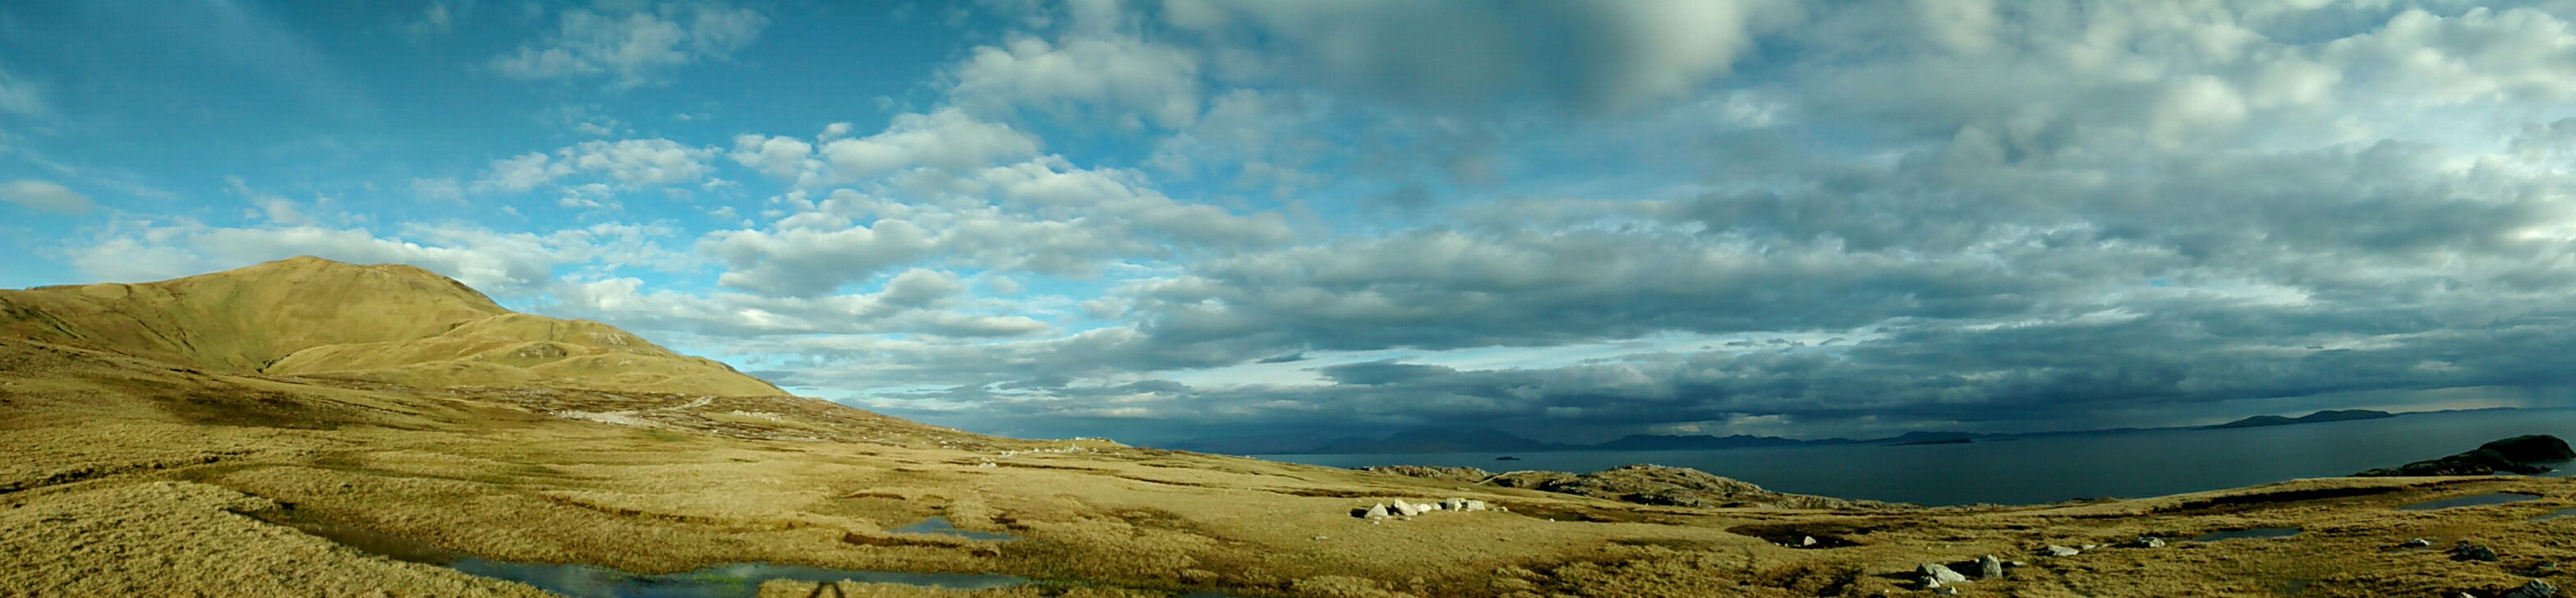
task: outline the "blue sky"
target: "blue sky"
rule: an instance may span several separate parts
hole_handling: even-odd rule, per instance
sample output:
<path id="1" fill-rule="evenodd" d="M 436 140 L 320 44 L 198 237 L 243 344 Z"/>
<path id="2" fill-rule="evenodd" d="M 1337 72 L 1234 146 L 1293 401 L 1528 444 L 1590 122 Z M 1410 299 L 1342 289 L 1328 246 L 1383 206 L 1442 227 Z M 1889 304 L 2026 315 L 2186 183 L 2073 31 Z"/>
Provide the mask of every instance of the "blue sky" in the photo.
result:
<path id="1" fill-rule="evenodd" d="M 2576 232 L 2576 3 L 2258 1 L 2084 2 L 1507 1 L 1007 0 L 967 3 L 398 1 L 336 4 L 190 1 L 9 4 L 0 11 L 0 223 L 19 259 L 0 262 L 0 287 L 161 279 L 307 254 L 360 263 L 410 262 L 460 279 L 523 311 L 608 322 L 757 372 L 798 392 L 972 430 L 1024 436 L 1104 435 L 1137 441 L 1248 434 L 1363 434 L 1426 426 L 1490 426 L 1551 440 L 1594 441 L 1634 432 L 1878 436 L 1922 429 L 2013 431 L 2192 423 L 2347 406 L 2404 409 L 2563 404 L 2569 398 Z"/>

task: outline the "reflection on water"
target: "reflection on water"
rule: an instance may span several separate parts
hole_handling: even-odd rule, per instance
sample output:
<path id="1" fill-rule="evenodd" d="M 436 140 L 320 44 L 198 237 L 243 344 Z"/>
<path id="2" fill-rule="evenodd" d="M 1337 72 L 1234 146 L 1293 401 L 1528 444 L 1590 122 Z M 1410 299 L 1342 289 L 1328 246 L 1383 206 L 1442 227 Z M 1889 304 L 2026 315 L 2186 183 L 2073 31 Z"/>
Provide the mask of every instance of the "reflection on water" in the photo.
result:
<path id="1" fill-rule="evenodd" d="M 1026 584 L 1028 580 L 1015 576 L 980 574 L 937 574 L 842 570 L 760 563 L 723 564 L 678 574 L 642 575 L 588 565 L 503 562 L 481 559 L 421 541 L 340 524 L 282 516 L 262 518 L 366 552 L 406 561 L 449 567 L 468 574 L 517 582 L 575 598 L 748 598 L 756 595 L 760 584 L 776 579 L 812 582 L 858 581 L 962 589 L 1002 588 Z M 946 521 L 933 519 L 943 527 Z"/>
<path id="2" fill-rule="evenodd" d="M 2191 539 L 2197 542 L 2213 542 L 2231 539 L 2252 539 L 2289 537 L 2301 533 L 2302 528 L 2294 527 L 2284 528 L 2255 528 L 2243 530 L 2225 531 L 2206 533 Z"/>
<path id="3" fill-rule="evenodd" d="M 2410 504 L 2398 507 L 2403 510 L 2431 510 L 2458 507 L 2503 504 L 2542 498 L 2538 495 L 2500 492 L 2456 498 L 2431 501 Z"/>
<path id="4" fill-rule="evenodd" d="M 1020 539 L 1012 535 L 971 531 L 955 528 L 943 516 L 935 516 L 918 523 L 890 530 L 895 533 L 924 534 L 939 534 L 975 540 L 986 540 L 1009 541 Z"/>

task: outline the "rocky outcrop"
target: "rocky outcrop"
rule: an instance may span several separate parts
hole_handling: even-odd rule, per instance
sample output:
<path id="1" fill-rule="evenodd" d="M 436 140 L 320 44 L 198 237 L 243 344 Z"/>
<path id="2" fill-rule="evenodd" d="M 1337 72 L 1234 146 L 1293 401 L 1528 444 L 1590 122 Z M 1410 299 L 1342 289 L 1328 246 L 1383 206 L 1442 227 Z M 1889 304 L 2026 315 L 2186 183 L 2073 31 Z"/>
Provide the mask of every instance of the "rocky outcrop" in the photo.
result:
<path id="1" fill-rule="evenodd" d="M 1477 483 L 1493 477 L 1494 473 L 1471 467 L 1449 467 L 1402 465 L 1358 467 L 1360 471 L 1427 479 L 1450 480 Z"/>
<path id="2" fill-rule="evenodd" d="M 1392 500 L 1392 506 L 1386 503 L 1378 503 L 1364 509 L 1353 509 L 1354 517 L 1373 519 L 1380 519 L 1392 517 L 1412 517 L 1435 511 L 1448 511 L 1455 512 L 1488 510 L 1489 506 L 1485 501 L 1454 498 L 1433 502 L 1409 502 L 1400 498 Z"/>
<path id="3" fill-rule="evenodd" d="M 2490 475 L 2500 472 L 2527 474 L 2545 473 L 2552 470 L 2536 463 L 2576 460 L 2576 451 L 2561 439 L 2547 435 L 2525 435 L 2489 442 L 2473 450 L 2433 460 L 2420 461 L 2392 468 L 2380 468 L 2357 473 L 2354 477 L 2441 476 Z"/>
<path id="4" fill-rule="evenodd" d="M 2533 579 L 2523 585 L 2499 595 L 2498 598 L 2550 598 L 2554 596 L 2557 590 L 2555 586 L 2544 581 Z"/>
<path id="5" fill-rule="evenodd" d="M 1730 507 L 1759 507 L 1805 509 L 1879 509 L 1899 506 L 1876 501 L 1851 500 L 1767 491 L 1756 485 L 1691 469 L 1640 464 L 1581 475 L 1546 471 L 1523 471 L 1500 474 L 1484 480 L 1483 484 L 1589 496 L 1641 504 L 1703 508 Z"/>

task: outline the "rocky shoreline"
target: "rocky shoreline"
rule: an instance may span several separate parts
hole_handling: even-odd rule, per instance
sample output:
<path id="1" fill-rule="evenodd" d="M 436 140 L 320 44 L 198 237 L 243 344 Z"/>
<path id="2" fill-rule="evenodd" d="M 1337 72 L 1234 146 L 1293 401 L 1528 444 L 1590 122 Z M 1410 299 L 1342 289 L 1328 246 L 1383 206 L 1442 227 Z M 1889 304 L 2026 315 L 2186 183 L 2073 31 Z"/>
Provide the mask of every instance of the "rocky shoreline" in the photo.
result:
<path id="1" fill-rule="evenodd" d="M 1362 467 L 1357 470 L 1398 476 L 1457 481 L 1496 487 L 1526 489 L 1599 498 L 1646 505 L 1703 508 L 1778 508 L 1824 510 L 1875 510 L 1915 507 L 1908 504 L 1773 492 L 1753 484 L 1692 469 L 1645 464 L 1636 464 L 1585 474 L 1531 470 L 1495 473 L 1472 467 L 1438 467 L 1405 465 Z"/>

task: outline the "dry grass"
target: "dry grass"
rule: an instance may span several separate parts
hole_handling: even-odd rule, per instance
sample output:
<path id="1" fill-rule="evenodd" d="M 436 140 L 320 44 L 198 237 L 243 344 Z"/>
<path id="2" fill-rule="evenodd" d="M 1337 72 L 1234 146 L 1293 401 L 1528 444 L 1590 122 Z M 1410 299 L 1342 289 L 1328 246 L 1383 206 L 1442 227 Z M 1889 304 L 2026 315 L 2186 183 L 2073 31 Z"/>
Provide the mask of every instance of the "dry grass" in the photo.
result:
<path id="1" fill-rule="evenodd" d="M 641 573 L 680 572 L 718 563 L 758 561 L 850 569 L 1013 574 L 1044 583 L 981 593 L 836 583 L 849 596 L 1155 596 L 1211 588 L 1248 596 L 1453 597 L 1859 596 L 1914 592 L 1907 572 L 1923 562 L 1958 562 L 1989 553 L 2030 563 L 2004 578 L 1962 585 L 1968 596 L 2487 596 L 2525 581 L 2519 570 L 2576 559 L 2576 520 L 2527 521 L 2530 516 L 2576 505 L 2576 486 L 2559 478 L 2336 478 L 2156 499 L 2020 507 L 1851 510 L 1659 507 L 1532 490 L 1120 446 L 1106 441 L 1026 441 L 972 435 L 795 397 L 518 386 L 410 386 L 346 376 L 296 377 L 140 358 L 70 344 L 0 336 L 0 567 L 0 596 L 117 595 L 530 596 L 534 589 L 356 552 L 270 521 L 364 529 L 495 560 L 598 564 Z M 2115 544 L 2144 534 L 2179 539 L 2211 531 L 2296 526 L 2307 531 L 2290 538 L 2089 551 L 2060 559 L 2031 555 L 2041 545 Z M 1453 497 L 1484 499 L 1510 512 L 1435 513 L 1374 523 L 1349 514 L 1377 501 Z M 2525 503 L 2419 512 L 2393 510 L 2404 502 L 2505 490 L 2545 496 Z M 1018 535 L 1022 542 L 979 541 L 887 532 L 936 514 L 965 529 Z M 2390 548 L 2412 537 L 2493 545 L 2503 563 L 2459 562 L 2439 551 Z M 834 595 L 814 584 L 771 582 L 762 596 Z M 1826 540 L 1813 549 L 1780 545 L 1808 535 Z"/>

